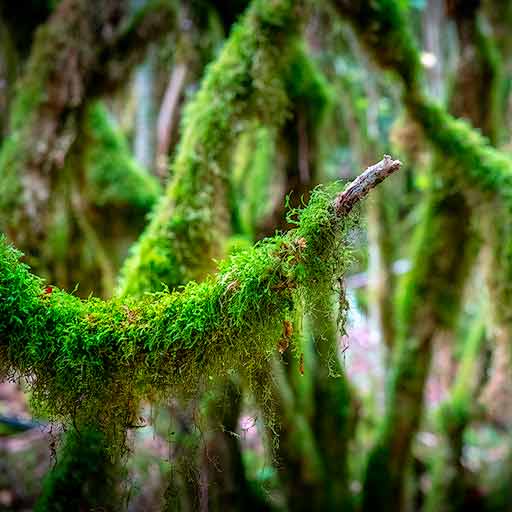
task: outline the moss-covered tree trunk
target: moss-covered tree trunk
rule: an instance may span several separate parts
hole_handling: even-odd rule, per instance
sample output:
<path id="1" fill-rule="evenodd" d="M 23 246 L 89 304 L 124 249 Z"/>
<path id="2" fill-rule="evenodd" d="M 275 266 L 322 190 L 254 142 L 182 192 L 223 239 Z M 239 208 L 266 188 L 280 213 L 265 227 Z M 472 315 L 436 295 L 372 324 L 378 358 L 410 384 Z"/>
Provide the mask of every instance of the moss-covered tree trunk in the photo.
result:
<path id="1" fill-rule="evenodd" d="M 465 2 L 450 2 L 448 10 L 456 26 L 459 39 L 460 51 L 459 62 L 452 94 L 451 107 L 453 114 L 470 120 L 474 126 L 479 127 L 495 146 L 500 139 L 500 132 L 503 128 L 502 117 L 503 108 L 502 95 L 503 84 L 500 61 L 496 49 L 490 36 L 484 33 L 478 2 L 469 4 Z M 477 319 L 474 333 L 469 333 L 465 342 L 467 349 L 459 366 L 454 386 L 440 413 L 441 419 L 438 423 L 441 430 L 442 447 L 435 463 L 432 488 L 427 504 L 430 510 L 463 510 L 468 496 L 468 473 L 461 464 L 464 431 L 475 413 L 474 406 L 469 396 L 461 395 L 463 388 L 468 394 L 472 384 L 464 379 L 477 379 L 479 352 L 474 348 L 480 346 L 478 338 L 482 338 L 482 321 Z M 499 304 L 503 299 L 494 290 L 498 290 L 492 281 L 496 273 L 501 274 L 495 257 L 491 256 L 484 259 L 492 304 Z M 490 224 L 496 223 L 495 212 L 477 210 L 474 214 L 490 217 L 482 233 L 489 233 L 493 231 Z M 501 352 L 499 345 L 503 346 L 503 337 L 498 334 L 504 330 L 497 327 L 494 341 L 495 345 L 494 354 Z M 486 252 L 496 253 L 497 241 L 483 235 L 488 245 Z M 495 314 L 494 320 L 488 323 L 488 327 L 497 321 Z M 475 367 L 473 372 L 467 368 Z M 466 241 L 466 246 L 471 242 Z"/>
<path id="2" fill-rule="evenodd" d="M 256 0 L 233 30 L 220 55 L 208 70 L 196 95 L 185 111 L 182 136 L 173 165 L 174 176 L 147 229 L 126 264 L 119 290 L 120 295 L 139 295 L 148 290 L 159 290 L 163 284 L 172 289 L 192 279 L 201 280 L 215 269 L 215 259 L 224 255 L 226 242 L 231 230 L 231 217 L 228 187 L 230 179 L 230 150 L 238 135 L 239 125 L 257 120 L 271 127 L 278 126 L 283 121 L 288 98 L 283 76 L 288 65 L 292 44 L 296 36 L 296 21 L 291 20 L 296 11 L 292 2 L 282 1 L 271 5 Z M 219 503 L 219 481 L 225 480 L 234 491 L 229 502 L 234 511 L 242 501 L 247 505 L 253 501 L 245 477 L 236 439 L 220 429 L 218 414 L 209 410 L 207 424 L 218 443 L 207 443 L 209 457 L 204 458 L 203 465 L 193 456 L 184 463 L 196 465 L 196 470 L 187 473 L 194 481 L 189 488 L 193 495 L 176 499 L 186 508 L 186 502 L 197 502 L 197 497 L 201 495 L 199 477 L 202 471 L 208 475 L 208 500 L 214 508 Z M 223 396 L 231 389 L 231 383 L 217 383 L 217 393 Z M 232 429 L 236 422 L 230 414 L 225 419 Z M 187 472 L 184 466 L 177 470 L 183 475 Z"/>
<path id="3" fill-rule="evenodd" d="M 106 114 L 93 109 L 88 112 L 86 107 L 97 94 L 120 87 L 120 77 L 109 70 L 128 72 L 143 50 L 148 41 L 161 35 L 168 27 L 171 11 L 165 8 L 155 25 L 155 5 L 130 21 L 123 13 L 124 3 L 114 2 L 98 5 L 70 1 L 62 3 L 47 22 L 38 29 L 27 64 L 11 106 L 10 133 L 0 151 L 0 181 L 3 191 L 0 224 L 9 237 L 27 252 L 28 260 L 52 281 L 71 288 L 81 281 L 83 295 L 90 292 L 89 284 L 103 280 L 103 286 L 95 289 L 106 296 L 112 290 L 115 262 L 106 257 L 114 246 L 118 229 L 129 241 L 114 249 L 118 254 L 117 263 L 134 233 L 129 221 L 124 230 L 122 221 L 101 233 L 97 229 L 106 211 L 131 209 L 140 230 L 140 220 L 158 195 L 158 187 L 131 162 L 127 147 Z M 96 39 L 97 26 L 112 29 L 109 37 Z M 120 63 L 119 47 L 125 48 L 124 62 Z M 77 261 L 85 271 L 80 276 L 76 271 Z M 93 168 L 84 169 L 92 160 Z M 100 267 L 99 276 L 93 267 Z M 113 169 L 118 177 L 109 174 Z"/>
<path id="4" fill-rule="evenodd" d="M 468 248 L 469 233 L 466 220 L 470 213 L 465 194 L 470 192 L 469 182 L 462 185 L 458 179 L 462 173 L 467 172 L 469 163 L 463 159 L 464 149 L 452 146 L 457 137 L 455 129 L 444 131 L 442 138 L 437 135 L 446 128 L 446 117 L 428 117 L 427 111 L 432 108 L 421 92 L 421 78 L 418 54 L 407 27 L 406 18 L 396 2 L 362 3 L 354 6 L 340 0 L 337 4 L 344 16 L 349 17 L 363 44 L 383 68 L 391 68 L 403 79 L 405 103 L 412 115 L 424 129 L 427 136 L 434 144 L 439 154 L 434 164 L 435 178 L 423 216 L 422 226 L 418 229 L 416 250 L 413 260 L 413 267 L 406 280 L 401 299 L 398 337 L 400 345 L 390 385 L 387 414 L 377 442 L 369 457 L 365 487 L 365 509 L 370 510 L 379 502 L 389 509 L 402 500 L 405 474 L 412 438 L 419 425 L 424 384 L 428 369 L 433 336 L 440 327 L 449 327 L 459 306 L 467 263 L 461 262 L 460 247 Z M 451 144 L 450 156 L 454 160 L 447 161 L 446 148 Z M 444 283 L 455 280 L 456 284 L 447 290 Z M 447 192 L 458 184 L 460 192 Z M 490 108 L 484 111 L 485 116 L 495 111 Z M 370 20 L 373 24 L 370 31 L 367 24 Z M 384 42 L 377 46 L 376 40 Z"/>

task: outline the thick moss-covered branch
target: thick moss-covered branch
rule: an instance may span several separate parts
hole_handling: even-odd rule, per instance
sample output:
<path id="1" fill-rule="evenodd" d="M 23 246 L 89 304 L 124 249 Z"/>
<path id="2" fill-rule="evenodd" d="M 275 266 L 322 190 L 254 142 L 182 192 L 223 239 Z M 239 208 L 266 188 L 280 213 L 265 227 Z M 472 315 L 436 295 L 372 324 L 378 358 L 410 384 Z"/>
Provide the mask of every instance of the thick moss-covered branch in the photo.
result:
<path id="1" fill-rule="evenodd" d="M 468 261 L 463 255 L 470 253 L 468 223 L 458 220 L 468 218 L 473 204 L 485 204 L 493 211 L 491 200 L 498 199 L 509 212 L 512 205 L 510 199 L 512 162 L 506 155 L 492 148 L 488 141 L 466 122 L 454 118 L 424 95 L 421 86 L 421 71 L 418 52 L 409 27 L 405 10 L 399 2 L 383 0 L 375 2 L 360 2 L 355 6 L 343 1 L 335 2 L 341 13 L 349 19 L 364 46 L 380 66 L 395 73 L 402 81 L 404 102 L 410 115 L 420 126 L 438 154 L 435 160 L 435 182 L 424 221 L 418 232 L 418 250 L 412 270 L 406 281 L 400 301 L 400 336 L 402 346 L 395 365 L 390 388 L 390 406 L 377 442 L 370 456 L 366 474 L 365 509 L 372 510 L 376 502 L 395 506 L 397 497 L 402 495 L 405 466 L 413 434 L 418 427 L 424 383 L 430 358 L 431 340 L 437 325 L 446 325 L 449 329 L 455 306 L 460 303 L 460 291 Z M 457 114 L 470 117 L 474 123 L 480 123 L 490 136 L 497 137 L 488 109 L 480 113 L 477 108 L 462 112 L 462 106 L 455 104 L 453 108 Z M 491 73 L 497 81 L 488 48 L 483 48 L 479 55 L 481 76 Z M 510 267 L 503 258 L 500 274 L 506 283 Z M 452 279 L 455 274 L 457 284 L 446 294 L 446 279 Z M 482 37 L 474 19 L 470 22 L 473 37 Z M 489 105 L 494 103 L 494 88 L 489 89 Z M 501 295 L 500 304 L 511 304 L 506 295 Z"/>
<path id="2" fill-rule="evenodd" d="M 230 150 L 236 144 L 242 121 L 255 117 L 270 125 L 280 124 L 286 115 L 287 97 L 282 77 L 292 49 L 291 43 L 296 36 L 297 15 L 295 3 L 288 0 L 269 2 L 255 0 L 239 23 L 235 26 L 219 57 L 210 65 L 196 96 L 186 108 L 182 125 L 182 136 L 173 167 L 174 176 L 163 198 L 154 212 L 150 223 L 125 265 L 119 290 L 122 295 L 138 295 L 144 291 L 161 289 L 163 283 L 172 288 L 193 279 L 201 279 L 214 269 L 214 261 L 223 255 L 223 242 L 230 229 L 230 217 L 227 192 Z"/>
<path id="3" fill-rule="evenodd" d="M 0 352 L 2 372 L 30 378 L 35 400 L 54 417 L 65 417 L 96 412 L 99 421 L 107 428 L 114 415 L 136 403 L 137 398 L 161 395 L 174 385 L 193 393 L 205 376 L 226 374 L 233 369 L 248 374 L 275 353 L 278 341 L 282 336 L 284 320 L 291 318 L 296 304 L 314 296 L 316 283 L 338 278 L 344 269 L 343 237 L 350 224 L 343 192 L 333 201 L 332 189 L 318 189 L 313 195 L 309 206 L 300 212 L 298 227 L 283 236 L 266 240 L 251 250 L 237 254 L 220 265 L 220 273 L 200 284 L 190 283 L 181 292 L 152 294 L 139 299 L 101 301 L 94 298 L 83 301 L 56 288 L 47 287 L 19 261 L 19 254 L 2 239 L 0 247 Z M 399 170 L 400 162 L 387 158 L 383 172 Z M 370 170 L 364 174 L 374 184 L 380 180 Z M 368 187 L 361 187 L 360 199 L 369 191 Z M 349 193 L 347 201 L 353 206 L 353 195 Z M 128 412 L 123 421 L 131 421 Z"/>
<path id="4" fill-rule="evenodd" d="M 335 3 L 340 13 L 350 21 L 362 43 L 377 63 L 384 69 L 394 72 L 403 82 L 403 99 L 409 112 L 422 128 L 429 141 L 442 153 L 445 160 L 445 167 L 449 167 L 449 175 L 457 179 L 460 187 L 470 189 L 479 194 L 479 199 L 484 201 L 492 196 L 501 198 L 508 206 L 512 208 L 512 160 L 504 153 L 493 148 L 483 136 L 466 122 L 455 118 L 448 114 L 446 110 L 429 99 L 423 93 L 421 87 L 422 75 L 418 51 L 407 20 L 407 14 L 401 3 L 394 0 L 351 2 L 343 0 L 337 0 Z"/>
<path id="5" fill-rule="evenodd" d="M 134 21 L 132 30 L 125 29 L 127 3 L 123 0 L 93 1 L 65 0 L 60 3 L 47 22 L 38 29 L 31 54 L 11 109 L 10 124 L 10 135 L 3 145 L 0 154 L 0 181 L 2 188 L 0 203 L 0 215 L 2 227 L 18 243 L 28 249 L 35 249 L 48 232 L 48 200 L 77 137 L 78 117 L 91 94 L 99 94 L 97 74 L 102 73 L 106 64 L 105 59 L 128 34 L 142 27 L 146 36 L 136 38 L 138 43 L 145 44 L 161 35 L 161 31 L 146 28 L 147 16 L 154 18 L 156 13 L 164 20 L 172 8 L 165 3 L 159 3 L 155 12 L 150 9 Z M 130 55 L 126 55 L 122 73 L 127 72 L 127 63 L 134 65 Z M 137 47 L 137 55 L 141 54 L 145 46 Z M 19 225 L 26 226 L 26 230 L 20 230 Z"/>

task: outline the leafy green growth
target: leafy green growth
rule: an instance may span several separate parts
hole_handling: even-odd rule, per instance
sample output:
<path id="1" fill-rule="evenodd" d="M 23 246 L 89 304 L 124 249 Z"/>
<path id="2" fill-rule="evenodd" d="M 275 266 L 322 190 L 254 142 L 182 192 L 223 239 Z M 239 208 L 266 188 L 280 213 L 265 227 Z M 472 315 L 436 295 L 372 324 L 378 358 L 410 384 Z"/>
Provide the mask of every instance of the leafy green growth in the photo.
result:
<path id="1" fill-rule="evenodd" d="M 332 204 L 334 187 L 316 189 L 307 208 L 296 212 L 297 227 L 286 234 L 265 240 L 249 250 L 237 252 L 220 265 L 219 273 L 199 284 L 192 281 L 179 292 L 160 292 L 133 299 L 102 301 L 94 297 L 83 301 L 56 288 L 44 287 L 43 282 L 18 261 L 20 254 L 2 239 L 0 245 L 0 366 L 2 373 L 28 377 L 35 406 L 52 418 L 69 421 L 72 417 L 80 423 L 94 417 L 114 444 L 124 441 L 123 429 L 132 422 L 140 399 L 166 396 L 172 388 L 187 394 L 196 393 L 206 379 L 240 371 L 249 381 L 277 350 L 277 345 L 283 334 L 285 320 L 293 321 L 297 308 L 317 303 L 317 291 L 333 285 L 344 270 L 348 256 L 342 241 L 352 220 L 336 217 Z"/>
<path id="2" fill-rule="evenodd" d="M 85 194 L 97 207 L 124 207 L 128 206 L 145 212 L 149 210 L 160 194 L 160 188 L 157 180 L 138 165 L 131 154 L 128 144 L 112 121 L 103 103 L 99 102 L 94 102 L 86 108 L 83 138 L 86 138 L 83 143 L 84 150 L 82 162 L 86 172 L 86 179 Z"/>
<path id="3" fill-rule="evenodd" d="M 329 108 L 334 103 L 334 90 L 327 80 L 325 76 L 310 56 L 302 41 L 296 41 L 295 48 L 285 74 L 285 80 L 288 97 L 295 108 L 304 108 L 306 117 L 311 125 L 315 127 L 320 126 Z"/>
<path id="4" fill-rule="evenodd" d="M 48 197 L 45 212 L 48 229 L 43 238 L 31 243 L 34 234 L 13 225 L 13 220 L 17 218 L 16 209 L 11 216 L 0 219 L 0 229 L 5 228 L 8 234 L 14 238 L 18 237 L 29 246 L 28 255 L 37 272 L 57 280 L 63 286 L 74 286 L 77 282 L 81 282 L 81 292 L 87 293 L 90 288 L 109 296 L 114 286 L 114 268 L 119 266 L 125 256 L 126 246 L 143 227 L 144 216 L 160 196 L 160 187 L 156 179 L 150 175 L 135 162 L 126 142 L 102 102 L 93 102 L 86 107 L 81 120 L 80 137 L 70 152 L 60 173 L 56 176 Z M 110 221 L 97 225 L 98 209 L 105 213 L 121 215 L 125 223 L 115 228 L 119 240 L 114 240 L 111 235 L 113 227 Z M 5 200 L 14 192 L 8 182 L 4 182 Z M 101 276 L 101 288 L 97 284 Z M 13 142 L 9 140 L 4 144 L 8 145 Z"/>
<path id="5" fill-rule="evenodd" d="M 213 269 L 214 259 L 224 255 L 223 241 L 230 230 L 230 217 L 228 209 L 226 188 L 228 183 L 229 153 L 234 146 L 242 128 L 241 122 L 254 117 L 271 126 L 281 123 L 286 113 L 287 98 L 282 81 L 282 69 L 289 57 L 289 41 L 296 36 L 293 2 L 286 0 L 271 2 L 256 0 L 233 30 L 219 57 L 208 68 L 199 91 L 186 108 L 182 125 L 182 136 L 173 167 L 173 180 L 152 216 L 151 222 L 125 264 L 119 289 L 120 295 L 139 295 L 148 290 L 162 290 L 162 283 L 172 288 L 193 279 L 200 279 Z"/>

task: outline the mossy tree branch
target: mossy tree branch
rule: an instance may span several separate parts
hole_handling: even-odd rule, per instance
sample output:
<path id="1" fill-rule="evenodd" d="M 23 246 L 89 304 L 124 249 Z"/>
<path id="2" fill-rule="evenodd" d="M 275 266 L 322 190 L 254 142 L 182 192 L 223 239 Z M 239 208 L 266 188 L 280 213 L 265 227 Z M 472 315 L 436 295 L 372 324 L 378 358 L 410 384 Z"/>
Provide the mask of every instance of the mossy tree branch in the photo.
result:
<path id="1" fill-rule="evenodd" d="M 422 128 L 427 138 L 442 156 L 437 164 L 436 177 L 442 180 L 441 190 L 432 190 L 423 225 L 419 229 L 418 268 L 412 270 L 405 283 L 400 303 L 400 320 L 401 354 L 396 362 L 390 390 L 390 408 L 378 440 L 370 456 L 366 475 L 365 504 L 367 510 L 371 510 L 375 501 L 395 506 L 403 488 L 403 466 L 409 453 L 412 436 L 418 425 L 422 391 L 430 356 L 430 340 L 435 328 L 431 321 L 446 319 L 445 301 L 433 298 L 431 311 L 425 309 L 425 294 L 433 289 L 432 277 L 438 278 L 446 268 L 456 268 L 458 276 L 464 265 L 460 265 L 459 245 L 453 243 L 448 255 L 440 243 L 440 236 L 448 232 L 461 236 L 460 222 L 453 222 L 453 218 L 468 216 L 470 209 L 463 204 L 486 204 L 493 212 L 492 201 L 498 199 L 508 212 L 512 206 L 510 198 L 512 171 L 512 162 L 507 156 L 491 147 L 486 139 L 464 122 L 456 119 L 426 97 L 421 89 L 422 77 L 419 55 L 409 28 L 405 11 L 399 3 L 391 0 L 352 3 L 341 0 L 335 3 L 341 14 L 349 19 L 364 46 L 379 65 L 397 75 L 403 84 L 403 100 L 411 116 Z M 505 264 L 499 273 L 504 283 L 509 282 L 510 266 L 502 259 Z M 451 189 L 453 194 L 463 197 L 463 201 L 451 200 L 443 191 L 444 187 Z M 404 402 L 403 389 L 410 390 L 409 402 Z M 501 295 L 501 304 L 510 304 L 507 295 Z M 446 280 L 442 279 L 439 290 L 443 290 Z M 413 325 L 419 326 L 419 332 L 410 330 Z M 410 403 L 411 409 L 407 412 L 404 403 Z M 383 474 L 390 480 L 385 483 L 381 480 Z M 400 417 L 405 431 L 398 427 Z M 454 217 L 454 208 L 462 208 Z M 424 265 L 425 257 L 433 265 Z"/>
<path id="2" fill-rule="evenodd" d="M 230 151 L 235 145 L 243 122 L 255 118 L 270 126 L 280 125 L 285 118 L 288 99 L 283 78 L 284 70 L 293 51 L 292 41 L 297 37 L 297 4 L 288 0 L 269 2 L 255 0 L 233 30 L 219 57 L 209 66 L 198 93 L 185 109 L 182 127 L 182 136 L 173 166 L 173 178 L 158 206 L 153 213 L 151 221 L 125 264 L 119 289 L 120 295 L 139 295 L 147 290 L 160 290 L 163 283 L 171 288 L 181 285 L 192 279 L 199 280 L 215 269 L 214 260 L 224 256 L 224 241 L 230 230 L 230 216 L 227 191 Z"/>
<path id="3" fill-rule="evenodd" d="M 203 378 L 209 375 L 227 375 L 233 369 L 248 375 L 277 350 L 276 345 L 282 334 L 284 320 L 290 317 L 297 301 L 309 300 L 319 282 L 337 279 L 343 270 L 344 259 L 340 244 L 350 224 L 350 209 L 387 175 L 399 169 L 400 163 L 387 157 L 381 163 L 368 169 L 358 181 L 359 194 L 354 196 L 354 185 L 334 198 L 329 190 L 319 189 L 314 193 L 309 206 L 300 212 L 298 227 L 283 236 L 266 240 L 251 250 L 237 254 L 221 265 L 219 274 L 200 284 L 191 283 L 181 292 L 152 294 L 137 300 L 133 299 L 103 301 L 93 298 L 83 301 L 56 288 L 47 287 L 19 261 L 19 253 L 2 240 L 0 247 L 0 349 L 2 373 L 27 377 L 31 383 L 34 399 L 55 418 L 95 417 L 110 434 L 123 422 L 126 428 L 138 398 L 162 395 L 174 386 L 191 393 L 198 389 Z"/>
<path id="4" fill-rule="evenodd" d="M 140 295 L 145 292 L 160 290 L 164 285 L 172 289 L 187 283 L 191 279 L 200 280 L 215 269 L 215 260 L 223 257 L 225 241 L 230 232 L 230 206 L 229 202 L 230 152 L 243 129 L 243 123 L 256 119 L 268 126 L 280 125 L 286 116 L 289 96 L 283 76 L 288 72 L 290 55 L 296 54 L 298 30 L 297 2 L 279 1 L 271 4 L 258 0 L 253 2 L 244 16 L 232 31 L 219 56 L 207 70 L 198 92 L 186 109 L 182 127 L 182 137 L 173 166 L 174 176 L 147 229 L 125 265 L 122 281 L 118 290 L 121 295 Z M 234 462 L 221 460 L 224 456 L 236 454 L 227 450 L 219 453 L 220 465 L 230 466 Z M 225 441 L 229 444 L 237 442 L 232 438 Z"/>

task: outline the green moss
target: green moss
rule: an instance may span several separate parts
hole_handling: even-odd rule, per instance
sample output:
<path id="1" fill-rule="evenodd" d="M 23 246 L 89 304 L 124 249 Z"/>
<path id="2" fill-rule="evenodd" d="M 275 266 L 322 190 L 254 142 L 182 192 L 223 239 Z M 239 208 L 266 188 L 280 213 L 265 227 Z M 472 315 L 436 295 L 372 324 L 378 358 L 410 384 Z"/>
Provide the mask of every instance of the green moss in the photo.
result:
<path id="1" fill-rule="evenodd" d="M 272 207 L 271 192 L 271 184 L 274 177 L 272 172 L 275 155 L 275 137 L 273 131 L 257 126 L 246 131 L 241 135 L 237 145 L 233 161 L 232 182 L 233 197 L 232 208 L 235 212 L 234 227 L 235 232 L 242 233 L 254 239 L 256 226 L 270 213 Z"/>
<path id="2" fill-rule="evenodd" d="M 217 60 L 209 66 L 199 91 L 186 108 L 182 125 L 182 135 L 173 169 L 173 180 L 152 216 L 151 222 L 125 264 L 119 289 L 121 295 L 139 295 L 146 290 L 161 290 L 163 283 L 171 288 L 193 279 L 202 279 L 214 266 L 213 260 L 223 254 L 223 241 L 231 228 L 227 202 L 228 164 L 229 152 L 234 145 L 239 134 L 242 120 L 257 116 L 264 124 L 273 125 L 281 123 L 286 113 L 287 100 L 281 77 L 281 71 L 288 58 L 288 43 L 295 35 L 295 28 L 293 2 L 282 0 L 270 3 L 260 0 L 255 0 L 247 13 L 235 27 Z"/>
<path id="3" fill-rule="evenodd" d="M 150 175 L 136 163 L 129 149 L 128 145 L 114 124 L 102 102 L 95 102 L 87 106 L 83 134 L 86 140 L 82 141 L 84 149 L 82 161 L 86 174 L 86 181 L 85 194 L 93 204 L 99 207 L 124 207 L 129 206 L 140 210 L 144 212 L 149 210 L 160 194 L 160 188 L 156 178 Z"/>
<path id="4" fill-rule="evenodd" d="M 285 78 L 287 91 L 290 100 L 295 108 L 302 106 L 306 109 L 305 113 L 309 123 L 313 126 L 317 127 L 321 125 L 327 111 L 334 101 L 334 91 L 328 82 L 326 78 L 314 61 L 308 54 L 303 42 L 301 41 L 296 43 L 296 47 L 286 70 Z"/>
<path id="5" fill-rule="evenodd" d="M 196 392 L 205 377 L 225 375 L 235 368 L 248 377 L 275 355 L 285 319 L 293 319 L 297 306 L 317 300 L 315 290 L 338 278 L 345 268 L 346 254 L 341 243 L 350 221 L 336 218 L 332 207 L 332 189 L 318 189 L 313 195 L 309 207 L 298 213 L 298 227 L 283 236 L 263 241 L 251 250 L 238 252 L 220 266 L 219 274 L 200 284 L 191 282 L 179 293 L 162 292 L 134 299 L 102 301 L 95 298 L 83 301 L 58 289 L 45 289 L 41 280 L 29 273 L 28 268 L 18 261 L 19 254 L 3 240 L 0 245 L 0 355 L 3 372 L 30 377 L 35 404 L 56 419 L 97 417 L 99 424 L 105 427 L 113 437 L 124 437 L 121 432 L 111 432 L 118 420 L 130 421 L 139 398 L 161 396 L 173 386 L 187 392 Z"/>
<path id="6" fill-rule="evenodd" d="M 39 239 L 28 229 L 26 221 L 19 217 L 30 204 L 17 188 L 16 181 L 4 181 L 0 201 L 5 200 L 6 209 L 14 193 L 24 203 L 22 208 L 11 210 L 12 214 L 0 218 L 0 227 L 5 229 L 10 237 L 26 247 L 28 255 L 37 272 L 49 277 L 63 286 L 73 287 L 80 281 L 82 292 L 86 295 L 91 289 L 109 296 L 114 286 L 114 270 L 125 256 L 126 247 L 142 229 L 145 215 L 161 194 L 157 180 L 136 164 L 123 137 L 101 102 L 91 102 L 83 114 L 79 128 L 80 137 L 69 153 L 60 172 L 53 178 L 44 212 L 46 229 Z M 124 222 L 116 226 L 110 218 L 122 217 Z M 7 147 L 13 142 L 8 140 L 0 158 L 8 156 Z M 14 143 L 11 149 L 16 153 L 20 148 Z M 101 224 L 96 220 L 106 214 Z"/>
<path id="7" fill-rule="evenodd" d="M 37 512 L 66 512 L 70 510 L 120 510 L 120 495 L 117 486 L 116 466 L 104 455 L 108 450 L 107 441 L 101 432 L 86 426 L 78 430 L 73 430 L 66 434 L 64 444 L 53 469 L 47 476 L 43 483 L 43 489 L 34 509 Z"/>
<path id="8" fill-rule="evenodd" d="M 460 297 L 466 276 L 477 251 L 467 240 L 472 238 L 472 227 L 466 222 L 461 226 L 460 219 L 469 218 L 470 212 L 468 205 L 457 193 L 447 193 L 444 189 L 438 190 L 433 185 L 426 193 L 426 199 L 419 209 L 420 222 L 414 234 L 411 259 L 413 263 L 411 270 L 404 277 L 398 291 L 397 302 L 397 336 L 403 342 L 418 332 L 424 332 L 429 329 L 425 324 L 421 325 L 420 318 L 429 320 L 431 329 L 440 328 L 451 329 L 458 317 Z M 467 254 L 459 252 L 462 245 L 467 247 Z M 453 286 L 446 287 L 446 280 L 449 276 Z M 438 169 L 441 163 L 436 159 L 433 169 Z M 449 182 L 445 180 L 444 184 L 451 190 Z M 431 182 L 436 179 L 431 175 Z"/>
<path id="9" fill-rule="evenodd" d="M 408 22 L 408 13 L 404 2 L 400 0 L 365 0 L 358 2 L 353 2 L 340 0 L 334 3 L 341 15 L 350 21 L 360 40 L 371 55 L 381 67 L 398 75 L 413 93 L 419 92 L 421 84 L 421 66 L 418 49 Z"/>

